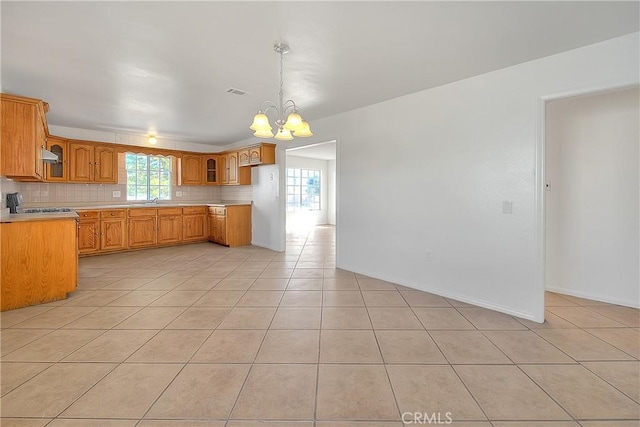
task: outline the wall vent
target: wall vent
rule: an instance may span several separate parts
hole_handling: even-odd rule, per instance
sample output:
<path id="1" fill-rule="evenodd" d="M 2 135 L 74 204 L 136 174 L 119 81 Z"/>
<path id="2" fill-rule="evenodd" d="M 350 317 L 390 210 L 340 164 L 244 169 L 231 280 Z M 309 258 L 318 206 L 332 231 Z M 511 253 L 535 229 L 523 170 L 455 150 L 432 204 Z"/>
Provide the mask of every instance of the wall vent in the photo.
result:
<path id="1" fill-rule="evenodd" d="M 236 95 L 240 95 L 240 96 L 248 94 L 248 92 L 235 88 L 232 87 L 228 89 L 227 88 L 226 92 L 229 93 Z"/>

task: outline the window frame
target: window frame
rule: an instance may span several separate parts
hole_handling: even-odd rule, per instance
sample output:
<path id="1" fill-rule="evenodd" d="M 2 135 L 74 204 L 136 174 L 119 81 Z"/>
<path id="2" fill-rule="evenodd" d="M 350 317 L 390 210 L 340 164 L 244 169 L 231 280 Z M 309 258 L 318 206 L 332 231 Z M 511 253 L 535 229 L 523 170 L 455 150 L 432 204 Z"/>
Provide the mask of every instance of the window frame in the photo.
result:
<path id="1" fill-rule="evenodd" d="M 322 170 L 318 169 L 314 169 L 293 167 L 286 167 L 286 182 L 285 186 L 286 192 L 286 212 L 312 211 L 322 211 Z M 305 206 L 305 197 L 314 197 L 314 200 L 310 202 L 311 207 Z M 308 178 L 317 178 L 317 185 L 309 185 Z M 317 188 L 317 194 L 311 195 L 307 194 L 309 188 Z M 289 200 L 290 196 L 297 197 L 297 202 L 291 203 Z M 290 191 L 291 188 L 295 188 L 296 193 Z M 290 184 L 292 178 L 294 183 Z"/>
<path id="2" fill-rule="evenodd" d="M 172 190 L 173 168 L 173 157 L 154 154 L 147 154 L 141 153 L 125 152 L 125 172 L 127 176 L 126 183 L 126 200 L 131 201 L 152 200 L 151 193 L 152 188 L 158 187 L 158 200 L 171 200 Z M 138 176 L 139 172 L 146 172 L 146 184 L 138 184 Z M 128 168 L 127 156 L 135 156 L 135 169 Z M 145 169 L 139 169 L 138 159 L 143 156 L 146 158 L 146 165 Z M 138 188 L 146 186 L 145 198 L 139 198 Z M 158 184 L 151 184 L 152 173 L 158 172 Z M 153 159 L 158 159 L 159 165 L 158 170 L 152 170 L 151 165 Z M 168 184 L 162 184 L 161 173 L 168 173 Z M 129 183 L 129 175 L 132 171 L 135 177 L 135 184 Z M 134 195 L 132 198 L 129 194 L 130 186 L 134 186 Z M 167 188 L 166 197 L 162 196 L 161 188 Z M 168 170 L 162 166 L 165 159 L 168 160 Z"/>

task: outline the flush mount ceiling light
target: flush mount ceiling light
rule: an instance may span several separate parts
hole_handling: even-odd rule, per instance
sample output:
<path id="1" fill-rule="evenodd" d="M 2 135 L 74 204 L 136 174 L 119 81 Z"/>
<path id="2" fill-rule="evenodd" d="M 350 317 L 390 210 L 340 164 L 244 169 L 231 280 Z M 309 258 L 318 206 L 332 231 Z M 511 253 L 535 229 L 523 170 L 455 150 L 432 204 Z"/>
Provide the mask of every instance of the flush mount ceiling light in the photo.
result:
<path id="1" fill-rule="evenodd" d="M 152 145 L 155 145 L 157 142 L 157 140 L 155 136 L 149 136 L 148 139 L 148 143 Z"/>
<path id="2" fill-rule="evenodd" d="M 265 101 L 260 109 L 254 117 L 253 122 L 250 129 L 255 131 L 254 136 L 261 138 L 273 138 L 285 141 L 291 140 L 295 137 L 309 137 L 313 135 L 307 122 L 303 119 L 299 113 L 300 109 L 296 105 L 294 101 L 290 99 L 286 101 L 283 100 L 283 57 L 289 50 L 289 46 L 284 43 L 279 43 L 274 45 L 274 49 L 280 56 L 280 79 L 279 102 L 277 105 L 270 101 Z M 275 122 L 277 130 L 274 137 L 273 129 L 266 114 L 269 110 L 275 110 L 277 116 Z"/>

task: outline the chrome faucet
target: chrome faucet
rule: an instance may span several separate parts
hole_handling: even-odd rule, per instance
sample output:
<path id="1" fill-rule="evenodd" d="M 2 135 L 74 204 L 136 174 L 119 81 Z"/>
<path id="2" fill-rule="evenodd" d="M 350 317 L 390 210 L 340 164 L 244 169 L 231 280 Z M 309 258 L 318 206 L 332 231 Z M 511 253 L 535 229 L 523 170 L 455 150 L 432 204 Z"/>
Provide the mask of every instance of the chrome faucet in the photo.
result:
<path id="1" fill-rule="evenodd" d="M 157 204 L 158 200 L 157 196 L 156 198 L 149 200 L 148 200 L 144 203 L 149 204 Z"/>

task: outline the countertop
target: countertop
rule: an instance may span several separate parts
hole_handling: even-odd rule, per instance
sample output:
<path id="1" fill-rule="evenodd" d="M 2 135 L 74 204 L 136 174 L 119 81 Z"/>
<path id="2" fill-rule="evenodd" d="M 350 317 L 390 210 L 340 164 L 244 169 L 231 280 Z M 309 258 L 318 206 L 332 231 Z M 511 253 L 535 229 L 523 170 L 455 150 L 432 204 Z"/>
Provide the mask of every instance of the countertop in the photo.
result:
<path id="1" fill-rule="evenodd" d="M 0 216 L 0 223 L 22 222 L 35 221 L 53 221 L 74 219 L 79 218 L 76 212 L 72 211 L 73 212 L 65 212 L 43 213 L 19 214 L 12 214 L 4 215 Z"/>
<path id="2" fill-rule="evenodd" d="M 61 220 L 79 218 L 75 210 L 122 209 L 155 208 L 185 207 L 194 206 L 224 207 L 229 206 L 251 206 L 252 202 L 234 201 L 227 202 L 214 203 L 204 202 L 174 203 L 140 204 L 125 204 L 93 205 L 75 206 L 62 203 L 57 206 L 69 207 L 75 211 L 69 212 L 59 212 L 19 214 L 8 214 L 8 209 L 0 211 L 0 223 L 52 220 Z M 29 208 L 38 207 L 46 207 L 44 206 L 29 206 Z"/>
<path id="3" fill-rule="evenodd" d="M 101 205 L 79 206 L 71 206 L 72 209 L 79 210 L 117 209 L 126 209 L 149 208 L 164 208 L 179 207 L 202 206 L 220 207 L 229 206 L 250 206 L 252 202 L 227 202 L 221 203 L 195 202 L 193 203 L 169 203 L 147 204 L 123 204 Z"/>

